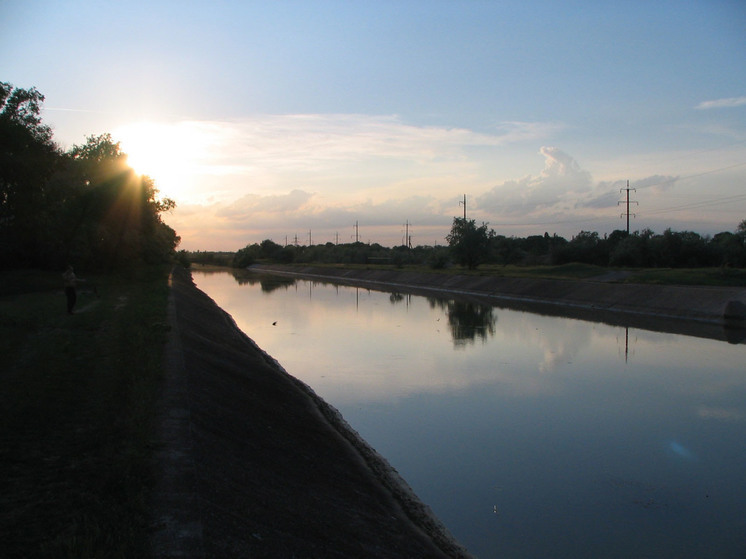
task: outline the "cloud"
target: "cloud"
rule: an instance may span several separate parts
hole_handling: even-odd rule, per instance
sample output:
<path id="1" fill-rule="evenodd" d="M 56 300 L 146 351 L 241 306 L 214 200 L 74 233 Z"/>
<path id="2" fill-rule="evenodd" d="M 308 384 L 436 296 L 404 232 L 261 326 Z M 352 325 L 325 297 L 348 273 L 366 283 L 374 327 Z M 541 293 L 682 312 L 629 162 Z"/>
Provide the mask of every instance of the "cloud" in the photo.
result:
<path id="1" fill-rule="evenodd" d="M 726 108 L 732 108 L 746 105 L 746 96 L 727 98 L 714 100 L 704 101 L 695 107 L 697 109 L 704 110 Z"/>
<path id="2" fill-rule="evenodd" d="M 298 114 L 294 115 L 259 115 L 235 121 L 190 121 L 170 124 L 181 139 L 191 139 L 198 149 L 190 150 L 186 162 L 190 168 L 173 187 L 155 179 L 161 192 L 176 199 L 178 206 L 170 221 L 183 237 L 186 245 L 204 237 L 208 222 L 238 239 L 260 234 L 262 238 L 284 237 L 297 231 L 324 230 L 328 236 L 359 221 L 364 227 L 391 227 L 390 238 L 377 238 L 384 243 L 399 241 L 402 224 L 409 221 L 417 231 L 429 232 L 428 244 L 443 240 L 430 232 L 435 228 L 447 227 L 459 205 L 449 198 L 488 181 L 496 164 L 511 145 L 544 140 L 562 126 L 555 123 L 509 121 L 486 131 L 407 124 L 395 115 L 323 114 Z M 553 159 L 546 172 L 559 175 L 573 163 L 549 149 L 546 156 Z"/>
<path id="3" fill-rule="evenodd" d="M 581 167 L 573 157 L 556 147 L 542 147 L 539 153 L 544 157 L 544 168 L 538 176 L 528 176 L 518 180 L 510 180 L 495 186 L 476 199 L 479 212 L 490 216 L 485 221 L 496 221 L 504 227 L 511 226 L 527 229 L 528 234 L 535 233 L 536 225 L 553 225 L 577 231 L 586 227 L 595 228 L 602 221 L 606 227 L 613 227 L 622 209 L 617 210 L 625 199 L 626 180 L 595 182 L 589 172 Z M 679 180 L 678 176 L 656 174 L 630 182 L 630 188 L 648 191 L 645 204 L 650 204 L 652 195 L 656 197 L 673 188 Z M 631 193 L 631 200 L 635 200 L 635 193 Z"/>
<path id="4" fill-rule="evenodd" d="M 697 410 L 697 416 L 703 419 L 714 420 L 729 422 L 739 422 L 744 420 L 744 413 L 741 409 L 735 408 L 721 408 L 701 405 Z"/>
<path id="5" fill-rule="evenodd" d="M 213 148 L 206 159 L 210 164 L 240 172 L 247 172 L 269 166 L 276 170 L 315 170 L 347 162 L 357 162 L 368 159 L 401 159 L 409 161 L 428 161 L 441 158 L 459 158 L 469 147 L 498 147 L 511 143 L 544 138 L 558 129 L 559 125 L 551 123 L 523 122 L 506 122 L 498 126 L 494 134 L 482 133 L 463 128 L 450 128 L 431 126 L 417 126 L 405 123 L 395 116 L 375 116 L 352 114 L 299 114 L 295 115 L 262 115 L 233 122 L 195 122 L 190 125 L 212 138 Z"/>
<path id="6" fill-rule="evenodd" d="M 598 181 L 570 154 L 556 146 L 542 146 L 534 160 L 544 166 L 536 173 L 494 184 L 495 173 L 520 172 L 527 152 L 522 142 L 540 145 L 542 137 L 552 132 L 554 124 L 505 122 L 492 133 L 469 130 L 405 124 L 397 116 L 332 115 L 268 115 L 235 122 L 200 122 L 181 132 L 199 138 L 201 149 L 192 155 L 192 177 L 199 180 L 200 199 L 177 199 L 177 208 L 166 220 L 182 237 L 185 249 L 234 249 L 269 238 L 279 242 L 296 237 L 306 239 L 311 230 L 314 242 L 349 242 L 359 222 L 361 239 L 390 246 L 401 243 L 406 221 L 415 244 L 442 244 L 455 215 L 460 217 L 463 192 L 469 195 L 469 217 L 489 223 L 501 234 L 530 235 L 546 230 L 569 237 L 581 230 L 609 231 L 618 227 L 626 180 Z M 642 226 L 657 229 L 668 227 L 692 229 L 706 217 L 700 213 L 672 216 L 669 210 L 673 199 L 668 193 L 675 187 L 677 198 L 690 192 L 700 193 L 697 180 L 685 182 L 677 175 L 650 173 L 659 163 L 646 167 L 646 175 L 631 182 Z M 622 174 L 617 169 L 606 177 Z M 605 167 L 594 162 L 600 173 Z"/>
<path id="7" fill-rule="evenodd" d="M 328 206 L 314 202 L 315 196 L 302 190 L 296 190 L 284 195 L 263 195 L 249 194 L 229 204 L 213 206 L 209 211 L 215 218 L 235 228 L 262 228 L 268 231 L 279 229 L 291 233 L 296 230 L 320 229 L 331 230 L 341 225 L 350 226 L 356 222 L 363 223 L 367 226 L 403 226 L 405 222 L 416 223 L 422 226 L 442 226 L 450 223 L 450 217 L 442 215 L 440 203 L 432 196 L 415 195 L 403 198 L 377 201 L 368 200 L 358 203 L 344 203 L 334 206 Z"/>
<path id="8" fill-rule="evenodd" d="M 627 187 L 627 180 L 619 180 L 617 181 L 603 181 L 598 183 L 589 195 L 579 200 L 576 207 L 581 208 L 604 209 L 618 206 L 620 201 L 624 200 L 626 195 L 624 191 Z M 653 175 L 645 178 L 635 180 L 630 183 L 630 189 L 636 190 L 648 189 L 655 194 L 660 194 L 674 187 L 679 177 L 667 175 Z M 630 200 L 634 199 L 636 192 L 630 192 Z"/>
<path id="9" fill-rule="evenodd" d="M 406 123 L 394 115 L 327 114 L 291 114 L 287 115 L 258 115 L 233 121 L 206 121 L 144 122 L 120 128 L 119 133 L 125 136 L 130 128 L 140 131 L 139 145 L 147 138 L 147 153 L 150 160 L 160 163 L 155 171 L 149 171 L 161 192 L 182 204 L 219 202 L 228 204 L 251 193 L 259 195 L 291 191 L 300 187 L 328 197 L 327 204 L 366 198 L 374 193 L 377 198 L 386 189 L 402 194 L 404 186 L 429 183 L 431 189 L 459 189 L 459 183 L 473 183 L 475 175 L 483 174 L 478 180 L 486 180 L 485 170 L 505 154 L 506 147 L 525 142 L 542 142 L 562 127 L 559 123 L 505 121 L 486 131 L 477 131 L 461 127 L 422 126 Z"/>
<path id="10" fill-rule="evenodd" d="M 661 193 L 673 188 L 680 177 L 679 176 L 663 175 L 652 175 L 652 176 L 637 180 L 632 183 L 632 186 L 637 189 L 644 189 L 649 188 L 657 193 Z"/>
<path id="11" fill-rule="evenodd" d="M 262 196 L 254 194 L 248 194 L 220 209 L 215 213 L 217 217 L 235 220 L 253 219 L 259 214 L 278 214 L 282 215 L 291 214 L 304 209 L 313 195 L 300 189 L 296 189 L 287 194 Z"/>
<path id="12" fill-rule="evenodd" d="M 592 178 L 589 172 L 581 168 L 575 159 L 556 147 L 542 147 L 539 153 L 545 158 L 544 169 L 538 177 L 528 176 L 522 179 L 508 181 L 494 187 L 483 195 L 477 197 L 477 203 L 480 210 L 490 213 L 517 216 L 530 214 L 542 209 L 547 209 L 557 206 L 572 206 L 579 197 L 590 190 L 592 185 Z"/>

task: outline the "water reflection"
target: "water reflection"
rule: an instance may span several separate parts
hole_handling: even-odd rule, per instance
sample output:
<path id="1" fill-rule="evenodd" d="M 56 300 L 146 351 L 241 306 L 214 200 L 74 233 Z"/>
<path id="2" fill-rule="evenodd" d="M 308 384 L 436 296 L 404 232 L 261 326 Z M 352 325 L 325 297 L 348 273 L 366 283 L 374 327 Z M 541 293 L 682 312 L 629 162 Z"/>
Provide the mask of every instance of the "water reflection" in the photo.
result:
<path id="1" fill-rule="evenodd" d="M 494 307 L 473 302 L 428 298 L 430 306 L 444 308 L 455 347 L 462 347 L 469 343 L 474 343 L 477 338 L 484 341 L 495 334 L 495 326 L 497 322 L 497 315 Z"/>
<path id="2" fill-rule="evenodd" d="M 469 343 L 474 343 L 477 338 L 484 341 L 495 334 L 495 325 L 497 321 L 496 311 L 494 307 L 474 302 L 441 299 L 429 297 L 427 301 L 433 309 L 439 309 L 444 311 L 455 347 L 462 347 Z M 405 303 L 408 307 L 414 295 L 397 292 L 391 292 L 388 299 L 392 305 Z M 436 319 L 439 323 L 441 318 Z"/>
<path id="3" fill-rule="evenodd" d="M 288 289 L 297 283 L 296 279 L 278 276 L 271 276 L 249 275 L 235 269 L 232 274 L 234 278 L 239 285 L 254 285 L 259 284 L 261 288 L 262 292 L 269 293 L 281 289 Z"/>
<path id="4" fill-rule="evenodd" d="M 495 326 L 497 322 L 497 316 L 495 307 L 471 301 L 459 301 L 430 297 L 426 299 L 432 308 L 443 310 L 449 327 L 453 342 L 455 347 L 462 347 L 479 339 L 484 342 L 490 337 L 495 335 Z M 295 278 L 257 274 L 247 274 L 241 270 L 233 270 L 232 275 L 239 285 L 260 285 L 262 292 L 271 293 L 276 290 L 285 289 L 298 285 L 299 280 Z M 393 305 L 404 304 L 408 306 L 411 302 L 413 295 L 394 291 L 389 293 L 389 302 Z M 339 286 L 327 282 L 307 280 L 302 283 L 308 283 L 309 297 L 313 297 L 313 287 L 334 285 L 335 292 L 339 295 Z M 370 289 L 355 287 L 356 302 L 359 306 L 359 291 L 370 292 Z"/>
<path id="5" fill-rule="evenodd" d="M 746 548 L 741 535 L 746 527 L 746 485 L 743 481 L 746 384 L 743 347 L 712 340 L 490 307 L 483 305 L 293 280 L 272 288 L 267 278 L 239 285 L 229 276 L 195 274 L 195 282 L 232 315 L 241 328 L 280 363 L 340 410 L 349 423 L 385 456 L 463 544 L 479 557 L 744 557 Z"/>

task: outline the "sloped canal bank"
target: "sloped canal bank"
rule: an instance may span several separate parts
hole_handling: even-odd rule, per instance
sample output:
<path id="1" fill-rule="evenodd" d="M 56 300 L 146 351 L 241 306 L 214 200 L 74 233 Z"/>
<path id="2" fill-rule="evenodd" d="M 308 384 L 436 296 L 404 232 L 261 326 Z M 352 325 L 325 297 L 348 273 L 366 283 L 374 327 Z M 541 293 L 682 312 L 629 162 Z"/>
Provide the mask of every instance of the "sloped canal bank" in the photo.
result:
<path id="1" fill-rule="evenodd" d="M 487 304 L 542 314 L 571 317 L 606 323 L 741 343 L 746 339 L 746 287 L 703 287 L 616 283 L 605 281 L 579 280 L 556 280 L 417 273 L 403 271 L 374 269 L 370 270 L 262 264 L 248 267 L 251 272 L 276 274 L 395 291 L 402 291 L 417 294 L 443 294 L 456 297 L 478 299 Z"/>

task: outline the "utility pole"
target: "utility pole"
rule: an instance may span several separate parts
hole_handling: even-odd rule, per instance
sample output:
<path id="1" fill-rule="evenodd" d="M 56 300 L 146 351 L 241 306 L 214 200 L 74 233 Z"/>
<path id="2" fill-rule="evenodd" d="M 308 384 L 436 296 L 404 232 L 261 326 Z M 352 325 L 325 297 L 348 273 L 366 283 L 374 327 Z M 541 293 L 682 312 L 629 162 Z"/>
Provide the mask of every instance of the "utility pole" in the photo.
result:
<path id="1" fill-rule="evenodd" d="M 309 247 L 313 246 L 312 245 L 312 238 L 311 231 L 309 228 Z"/>
<path id="2" fill-rule="evenodd" d="M 405 237 L 403 245 L 410 249 L 412 248 L 411 243 L 411 238 L 409 234 L 409 226 L 408 219 L 405 223 Z"/>
<path id="3" fill-rule="evenodd" d="M 463 213 L 463 218 L 465 222 L 467 218 L 467 201 L 466 194 L 464 194 L 463 201 L 459 201 L 459 205 L 463 205 L 464 210 Z"/>
<path id="4" fill-rule="evenodd" d="M 356 221 L 355 226 L 355 243 L 358 243 L 359 241 L 359 230 L 358 221 Z"/>
<path id="5" fill-rule="evenodd" d="M 626 231 L 629 236 L 630 229 L 630 215 L 637 216 L 634 214 L 630 214 L 630 203 L 639 204 L 637 201 L 630 201 L 629 194 L 631 190 L 636 192 L 636 189 L 629 187 L 629 180 L 627 180 L 627 187 L 620 189 L 620 194 L 622 191 L 626 191 L 626 213 L 622 213 L 620 217 L 626 216 Z M 618 201 L 618 205 L 625 203 L 625 201 Z"/>

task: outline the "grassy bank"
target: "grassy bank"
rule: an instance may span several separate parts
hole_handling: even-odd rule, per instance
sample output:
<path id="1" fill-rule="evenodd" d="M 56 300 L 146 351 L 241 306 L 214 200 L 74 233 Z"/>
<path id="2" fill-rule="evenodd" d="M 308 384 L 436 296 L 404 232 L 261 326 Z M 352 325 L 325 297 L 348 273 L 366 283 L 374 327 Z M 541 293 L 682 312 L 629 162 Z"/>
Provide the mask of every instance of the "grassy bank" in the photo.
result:
<path id="1" fill-rule="evenodd" d="M 67 315 L 60 273 L 26 271 L 0 272 L 0 342 L 2 390 L 0 396 L 0 534 L 4 557 L 131 557 L 147 555 L 147 494 L 152 481 L 149 442 L 151 424 L 162 371 L 163 346 L 167 333 L 167 268 L 134 271 L 129 277 L 85 276 L 74 315 Z"/>
<path id="2" fill-rule="evenodd" d="M 607 281 L 614 281 L 622 283 L 635 283 L 669 285 L 695 285 L 715 287 L 735 287 L 746 286 L 746 270 L 730 268 L 647 268 L 610 268 L 577 263 L 554 266 L 520 266 L 482 265 L 476 271 L 456 266 L 443 269 L 436 269 L 423 265 L 411 265 L 395 266 L 388 264 L 329 264 L 313 262 L 305 264 L 289 264 L 298 267 L 308 266 L 353 269 L 368 269 L 397 270 L 417 273 L 529 278 L 539 279 L 586 280 L 607 276 Z M 203 269 L 197 265 L 194 269 Z"/>

